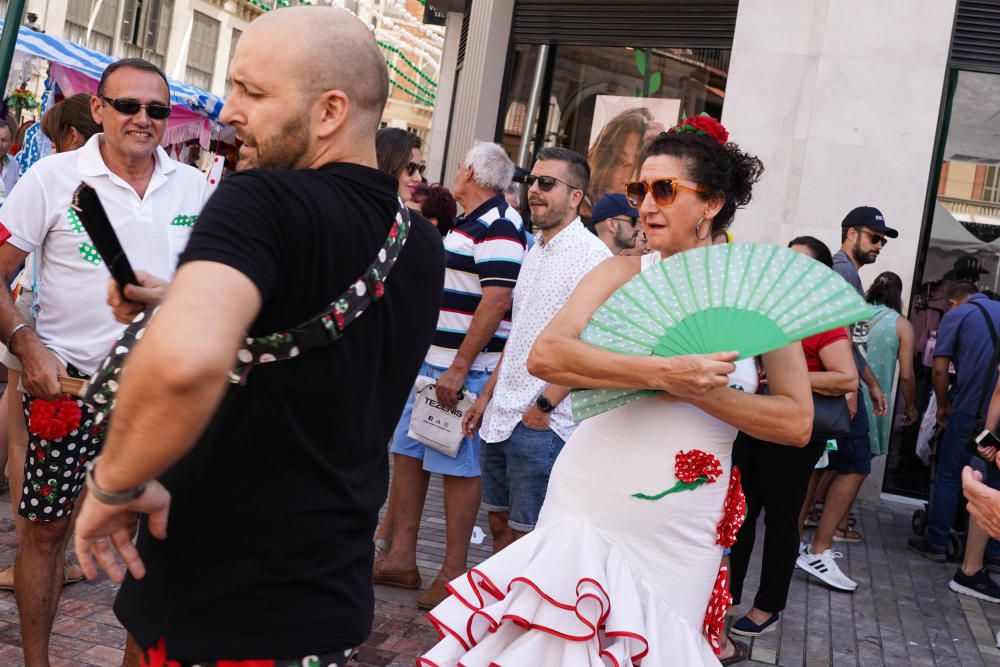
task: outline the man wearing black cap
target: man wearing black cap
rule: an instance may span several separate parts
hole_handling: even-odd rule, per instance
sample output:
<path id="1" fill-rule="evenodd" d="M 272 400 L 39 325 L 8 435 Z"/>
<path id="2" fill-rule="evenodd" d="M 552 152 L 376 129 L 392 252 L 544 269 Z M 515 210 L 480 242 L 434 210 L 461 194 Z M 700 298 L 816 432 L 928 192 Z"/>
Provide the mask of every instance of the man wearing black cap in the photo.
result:
<path id="1" fill-rule="evenodd" d="M 898 238 L 898 231 L 886 226 L 883 214 L 875 207 L 864 206 L 853 209 L 842 221 L 842 249 L 833 256 L 834 269 L 848 281 L 860 294 L 864 294 L 858 270 L 861 266 L 875 262 L 881 250 L 885 247 L 888 238 Z"/>
<path id="2" fill-rule="evenodd" d="M 602 197 L 592 209 L 592 227 L 594 232 L 605 244 L 614 256 L 636 246 L 639 230 L 639 215 L 638 210 L 630 206 L 624 194 L 611 193 Z"/>
<path id="3" fill-rule="evenodd" d="M 811 544 L 798 557 L 797 566 L 835 589 L 853 593 L 858 584 L 841 572 L 831 548 L 833 542 L 860 542 L 862 538 L 845 521 L 860 488 L 871 469 L 871 452 L 868 415 L 859 390 L 855 396 L 857 410 L 851 422 L 850 433 L 846 438 L 837 438 L 837 450 L 830 452 L 828 469 L 836 474 L 827 492 L 822 516 Z M 883 214 L 877 208 L 864 206 L 853 209 L 842 222 L 842 248 L 833 256 L 833 268 L 862 295 L 864 294 L 858 270 L 862 265 L 874 263 L 888 238 L 896 238 L 899 232 L 886 226 Z M 860 351 L 855 345 L 855 355 L 861 379 L 868 386 L 875 414 L 881 416 L 887 413 L 887 400 Z"/>

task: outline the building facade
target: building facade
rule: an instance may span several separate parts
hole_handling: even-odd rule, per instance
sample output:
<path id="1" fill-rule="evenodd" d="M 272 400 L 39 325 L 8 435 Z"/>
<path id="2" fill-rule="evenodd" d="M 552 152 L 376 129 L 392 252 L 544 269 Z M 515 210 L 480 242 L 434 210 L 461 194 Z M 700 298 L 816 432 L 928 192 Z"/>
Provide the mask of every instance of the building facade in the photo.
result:
<path id="1" fill-rule="evenodd" d="M 410 129 L 424 138 L 428 136 L 439 74 L 443 29 L 423 23 L 425 4 L 419 0 L 27 0 L 24 23 L 31 27 L 115 57 L 142 57 L 160 66 L 172 78 L 189 83 L 224 97 L 232 89 L 227 73 L 237 44 L 250 21 L 267 11 L 292 4 L 319 4 L 345 7 L 372 27 L 386 58 L 393 90 L 383 119 L 385 124 Z M 0 0 L 0 13 L 6 13 L 8 0 Z"/>
<path id="2" fill-rule="evenodd" d="M 633 146 L 657 131 L 666 116 L 707 112 L 720 117 L 737 143 L 763 160 L 766 170 L 750 205 L 738 214 L 732 231 L 738 241 L 784 243 L 798 235 L 815 235 L 836 250 L 840 244 L 840 221 L 856 205 L 876 205 L 900 234 L 861 275 L 866 286 L 883 270 L 899 274 L 906 288 L 904 310 L 917 327 L 918 405 L 925 406 L 931 389 L 924 353 L 943 312 L 941 280 L 972 279 L 987 294 L 1000 289 L 1000 0 L 909 0 L 903 3 L 862 0 L 661 0 L 657 2 L 582 0 L 428 0 L 448 16 L 442 67 L 455 76 L 441 85 L 433 124 L 429 178 L 450 182 L 460 157 L 477 140 L 501 142 L 518 163 L 527 167 L 539 147 L 559 144 L 587 154 L 598 183 L 589 195 L 597 198 L 635 170 Z M 882 492 L 915 497 L 926 495 L 929 471 L 916 455 L 917 427 L 904 427 L 897 420 L 888 456 L 878 458 L 864 495 L 870 498 Z"/>

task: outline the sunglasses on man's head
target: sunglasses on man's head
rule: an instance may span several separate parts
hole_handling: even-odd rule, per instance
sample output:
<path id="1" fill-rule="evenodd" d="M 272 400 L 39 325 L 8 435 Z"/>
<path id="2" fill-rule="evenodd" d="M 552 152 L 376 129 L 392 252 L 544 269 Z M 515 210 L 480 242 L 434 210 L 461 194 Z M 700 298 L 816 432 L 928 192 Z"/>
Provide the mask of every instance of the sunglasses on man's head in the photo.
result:
<path id="1" fill-rule="evenodd" d="M 408 176 L 412 176 L 418 172 L 423 175 L 427 165 L 421 163 L 409 162 L 406 167 Z"/>
<path id="2" fill-rule="evenodd" d="M 143 104 L 136 100 L 125 98 L 114 98 L 102 97 L 101 99 L 107 103 L 120 113 L 127 115 L 136 115 L 141 109 L 145 108 L 147 114 L 150 119 L 159 120 L 167 119 L 171 113 L 171 107 L 160 104 Z"/>
<path id="3" fill-rule="evenodd" d="M 524 177 L 523 181 L 528 189 L 537 182 L 539 189 L 543 192 L 549 192 L 554 188 L 556 183 L 562 183 L 572 190 L 577 190 L 581 189 L 553 176 L 542 175 L 544 176 L 528 175 Z"/>
<path id="4" fill-rule="evenodd" d="M 679 190 L 686 190 L 698 193 L 709 191 L 706 186 L 699 184 L 694 184 L 690 186 L 681 184 L 681 180 L 675 177 L 655 179 L 651 182 L 639 181 L 630 181 L 625 183 L 625 193 L 630 205 L 635 208 L 640 207 L 647 193 L 651 192 L 654 200 L 658 205 L 665 206 L 673 203 Z"/>

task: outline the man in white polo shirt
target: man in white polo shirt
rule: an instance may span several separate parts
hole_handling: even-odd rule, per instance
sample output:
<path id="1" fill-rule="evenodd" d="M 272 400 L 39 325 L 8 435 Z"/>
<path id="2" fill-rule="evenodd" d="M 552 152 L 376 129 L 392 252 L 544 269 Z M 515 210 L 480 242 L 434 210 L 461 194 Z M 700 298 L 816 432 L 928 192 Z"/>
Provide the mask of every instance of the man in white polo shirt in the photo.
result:
<path id="1" fill-rule="evenodd" d="M 105 69 L 91 111 L 104 130 L 79 150 L 46 157 L 29 170 L 9 195 L 0 212 L 0 221 L 11 236 L 0 248 L 0 266 L 7 280 L 29 252 L 37 251 L 41 307 L 34 330 L 16 312 L 7 290 L 0 290 L 0 335 L 22 363 L 26 419 L 35 400 L 60 399 L 59 376 L 86 377 L 93 373 L 123 328 L 106 304 L 109 271 L 71 207 L 73 193 L 83 180 L 95 189 L 133 267 L 169 280 L 205 198 L 207 183 L 199 171 L 171 160 L 159 146 L 170 110 L 169 86 L 161 70 L 144 60 L 126 58 Z M 48 641 L 62 583 L 62 573 L 58 571 L 70 533 L 70 516 L 84 481 L 85 465 L 98 453 L 103 435 L 86 406 L 76 401 L 82 412 L 78 428 L 60 438 L 32 433 L 31 421 L 23 491 L 19 507 L 21 530 L 15 565 L 15 590 L 19 609 L 25 664 L 29 667 L 48 667 Z"/>

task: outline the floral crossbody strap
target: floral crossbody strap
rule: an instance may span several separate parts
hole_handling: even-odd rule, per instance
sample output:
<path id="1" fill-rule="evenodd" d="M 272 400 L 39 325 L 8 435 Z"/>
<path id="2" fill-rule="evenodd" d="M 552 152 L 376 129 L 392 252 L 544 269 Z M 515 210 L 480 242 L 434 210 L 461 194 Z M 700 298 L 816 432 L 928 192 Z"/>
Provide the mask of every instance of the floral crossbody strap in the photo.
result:
<path id="1" fill-rule="evenodd" d="M 409 213 L 402 201 L 397 199 L 397 212 L 387 237 L 375 259 L 364 273 L 343 293 L 320 313 L 288 330 L 261 337 L 247 337 L 237 354 L 237 364 L 230 373 L 230 383 L 244 385 L 254 366 L 293 358 L 330 344 L 341 337 L 345 329 L 365 311 L 369 305 L 380 300 L 384 293 L 384 284 L 409 235 L 410 219 Z"/>
<path id="2" fill-rule="evenodd" d="M 377 256 L 362 276 L 327 308 L 320 313 L 290 330 L 258 338 L 247 338 L 237 354 L 237 365 L 230 373 L 230 383 L 244 385 L 254 365 L 293 358 L 332 343 L 341 337 L 345 328 L 362 314 L 368 305 L 379 300 L 384 292 L 384 284 L 404 245 L 409 234 L 410 216 L 402 201 L 397 199 L 397 211 L 388 235 Z M 142 338 L 145 330 L 156 311 L 156 307 L 150 307 L 138 316 L 122 333 L 103 362 L 82 391 L 82 399 L 96 411 L 95 423 L 99 424 L 109 417 L 115 406 L 120 373 L 135 343 Z"/>

